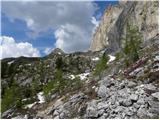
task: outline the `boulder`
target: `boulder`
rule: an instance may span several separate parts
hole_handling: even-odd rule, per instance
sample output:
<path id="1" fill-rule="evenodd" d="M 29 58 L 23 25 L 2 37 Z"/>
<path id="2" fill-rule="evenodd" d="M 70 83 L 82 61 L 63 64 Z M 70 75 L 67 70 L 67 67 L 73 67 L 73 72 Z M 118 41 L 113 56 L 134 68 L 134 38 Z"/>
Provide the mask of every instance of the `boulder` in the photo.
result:
<path id="1" fill-rule="evenodd" d="M 97 118 L 98 116 L 97 102 L 96 100 L 91 100 L 93 101 L 89 102 L 86 110 L 87 118 Z"/>
<path id="2" fill-rule="evenodd" d="M 157 92 L 155 93 L 150 94 L 153 95 L 151 96 L 157 99 L 159 99 L 159 92 Z"/>
<path id="3" fill-rule="evenodd" d="M 138 99 L 138 95 L 134 94 L 132 94 L 131 96 L 130 94 L 130 99 L 133 101 L 137 101 Z"/>
<path id="4" fill-rule="evenodd" d="M 101 85 L 98 90 L 98 97 L 105 98 L 106 98 L 107 94 L 107 89 L 105 85 Z"/>
<path id="5" fill-rule="evenodd" d="M 132 88 L 136 86 L 137 84 L 135 82 L 131 81 L 129 81 L 127 86 L 130 88 Z"/>

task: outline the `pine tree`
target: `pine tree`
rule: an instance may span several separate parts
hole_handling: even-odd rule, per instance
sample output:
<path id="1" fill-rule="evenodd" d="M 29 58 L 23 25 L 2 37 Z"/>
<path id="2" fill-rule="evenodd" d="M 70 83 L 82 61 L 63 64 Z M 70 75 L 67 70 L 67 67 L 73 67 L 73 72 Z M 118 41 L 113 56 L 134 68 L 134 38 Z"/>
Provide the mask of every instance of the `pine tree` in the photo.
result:
<path id="1" fill-rule="evenodd" d="M 139 59 L 139 55 L 138 50 L 140 49 L 140 45 L 142 41 L 142 37 L 137 27 L 133 26 L 127 25 L 126 34 L 125 38 L 123 39 L 124 43 L 124 46 L 122 50 L 123 50 L 124 56 L 126 60 L 126 64 L 127 66 L 132 63 L 138 60 Z"/>

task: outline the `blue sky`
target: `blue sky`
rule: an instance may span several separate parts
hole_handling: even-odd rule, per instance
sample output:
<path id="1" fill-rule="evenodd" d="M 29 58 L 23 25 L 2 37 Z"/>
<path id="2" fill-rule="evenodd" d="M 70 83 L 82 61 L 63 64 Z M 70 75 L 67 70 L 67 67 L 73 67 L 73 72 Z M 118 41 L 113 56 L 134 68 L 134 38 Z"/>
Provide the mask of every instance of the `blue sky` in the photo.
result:
<path id="1" fill-rule="evenodd" d="M 97 1 L 85 5 L 85 1 L 82 5 L 77 3 L 71 4 L 66 3 L 58 4 L 54 3 L 55 8 L 49 7 L 45 7 L 49 4 L 44 5 L 44 11 L 43 8 L 43 4 L 39 3 L 40 4 L 32 3 L 33 2 L 28 3 L 32 8 L 27 9 L 28 5 L 16 3 L 17 2 L 12 2 L 8 3 L 4 2 L 3 1 L 2 6 L 1 23 L 2 27 L 1 31 L 1 35 L 6 37 L 12 37 L 14 40 L 14 44 L 16 45 L 20 43 L 30 43 L 25 46 L 32 45 L 33 49 L 37 49 L 38 53 L 39 51 L 38 56 L 44 56 L 50 52 L 54 47 L 59 47 L 65 51 L 70 52 L 86 50 L 89 46 L 90 41 L 92 33 L 95 25 L 92 22 L 91 17 L 94 17 L 97 23 L 106 7 L 110 4 L 117 4 L 117 1 L 109 1 L 111 2 L 103 1 Z M 9 55 L 14 53 L 4 53 L 2 48 L 3 55 L 8 54 L 6 57 L 10 57 Z M 36 9 L 42 9 L 41 13 Z M 16 57 L 24 53 L 19 53 Z M 60 8 L 62 10 L 56 10 Z M 2 38 L 2 42 L 3 40 L 5 38 Z M 11 57 L 14 57 L 12 54 Z M 49 14 L 46 16 L 44 15 Z M 63 17 L 59 16 L 62 15 Z M 2 45 L 3 47 L 3 42 Z"/>

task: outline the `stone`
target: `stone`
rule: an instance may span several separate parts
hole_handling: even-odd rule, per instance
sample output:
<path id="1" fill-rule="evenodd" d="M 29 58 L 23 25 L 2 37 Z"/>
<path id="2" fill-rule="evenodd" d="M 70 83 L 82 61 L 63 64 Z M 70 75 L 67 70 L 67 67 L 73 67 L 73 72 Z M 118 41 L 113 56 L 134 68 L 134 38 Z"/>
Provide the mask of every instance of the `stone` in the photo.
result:
<path id="1" fill-rule="evenodd" d="M 126 99 L 124 100 L 122 105 L 126 107 L 128 107 L 132 105 L 132 103 L 131 99 Z"/>
<path id="2" fill-rule="evenodd" d="M 142 119 L 147 118 L 147 112 L 145 108 L 140 107 L 137 112 L 137 116 Z"/>
<path id="3" fill-rule="evenodd" d="M 51 96 L 51 100 L 53 100 L 59 95 L 56 93 L 52 95 Z"/>
<path id="4" fill-rule="evenodd" d="M 110 113 L 104 113 L 101 117 L 101 119 L 105 119 L 108 118 L 109 114 Z"/>
<path id="5" fill-rule="evenodd" d="M 137 109 L 141 106 L 140 105 L 136 103 L 134 103 L 133 106 L 134 107 Z"/>
<path id="6" fill-rule="evenodd" d="M 144 89 L 152 91 L 156 91 L 156 87 L 155 86 L 151 84 L 148 84 L 144 86 Z"/>
<path id="7" fill-rule="evenodd" d="M 117 96 L 113 95 L 111 97 L 111 104 L 114 105 L 116 101 L 116 97 Z"/>
<path id="8" fill-rule="evenodd" d="M 117 113 L 120 112 L 124 110 L 124 107 L 120 106 L 119 106 L 114 110 L 116 114 Z"/>
<path id="9" fill-rule="evenodd" d="M 150 106 L 150 107 L 158 112 L 159 110 L 159 102 L 157 101 L 150 101 L 148 102 Z"/>
<path id="10" fill-rule="evenodd" d="M 59 114 L 59 113 L 56 109 L 53 114 L 53 116 L 58 116 Z"/>
<path id="11" fill-rule="evenodd" d="M 129 81 L 127 86 L 130 88 L 132 88 L 136 86 L 137 84 L 135 82 L 131 81 Z"/>
<path id="12" fill-rule="evenodd" d="M 107 92 L 106 87 L 107 86 L 101 85 L 98 90 L 98 96 L 101 97 L 105 97 L 106 95 L 106 90 Z"/>
<path id="13" fill-rule="evenodd" d="M 121 89 L 125 88 L 126 85 L 124 81 L 122 81 L 119 85 L 120 90 Z"/>
<path id="14" fill-rule="evenodd" d="M 127 92 L 128 92 L 126 88 L 124 89 L 122 89 L 118 91 L 118 95 L 122 97 L 126 97 L 127 96 Z"/>
<path id="15" fill-rule="evenodd" d="M 89 102 L 86 110 L 87 118 L 97 118 L 98 116 L 97 102 L 98 101 L 92 100 L 93 101 Z"/>
<path id="16" fill-rule="evenodd" d="M 105 109 L 107 109 L 109 106 L 107 101 L 101 101 L 103 102 L 99 102 L 97 105 L 98 110 Z"/>
<path id="17" fill-rule="evenodd" d="M 7 116 L 13 112 L 13 109 L 8 109 L 8 110 L 2 113 L 2 118 L 7 118 Z"/>
<path id="18" fill-rule="evenodd" d="M 134 94 L 132 94 L 131 96 L 130 94 L 130 99 L 133 101 L 137 101 L 138 99 L 138 95 Z"/>
<path id="19" fill-rule="evenodd" d="M 103 86 L 109 87 L 115 85 L 115 81 L 111 78 L 107 76 L 108 77 L 104 77 L 101 82 L 101 85 L 105 85 Z"/>
<path id="20" fill-rule="evenodd" d="M 129 74 L 129 75 L 134 76 L 136 75 L 137 77 L 141 76 L 139 75 L 143 73 L 143 67 L 141 67 L 134 70 L 134 71 Z"/>
<path id="21" fill-rule="evenodd" d="M 151 94 L 154 98 L 159 99 L 159 92 L 155 92 L 157 93 L 153 93 Z"/>
<path id="22" fill-rule="evenodd" d="M 139 98 L 137 102 L 137 104 L 142 105 L 143 105 L 147 102 L 145 102 L 145 98 Z"/>

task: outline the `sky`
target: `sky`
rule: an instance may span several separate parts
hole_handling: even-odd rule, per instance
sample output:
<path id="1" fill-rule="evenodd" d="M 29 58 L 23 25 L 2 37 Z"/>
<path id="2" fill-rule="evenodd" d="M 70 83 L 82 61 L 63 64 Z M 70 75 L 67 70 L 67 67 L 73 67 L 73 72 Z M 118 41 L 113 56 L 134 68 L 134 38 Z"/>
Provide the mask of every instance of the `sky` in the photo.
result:
<path id="1" fill-rule="evenodd" d="M 1 6 L 1 31 L 0 42 L 1 44 L 0 49 L 2 53 L 1 58 L 16 57 L 22 56 L 31 57 L 42 57 L 48 54 L 55 48 L 59 48 L 68 53 L 79 51 L 87 51 L 90 45 L 91 39 L 94 32 L 106 7 L 110 4 L 117 4 L 117 1 L 83 1 L 69 2 L 65 1 L 61 2 L 49 1 L 33 1 L 28 1 L 2 1 Z"/>

